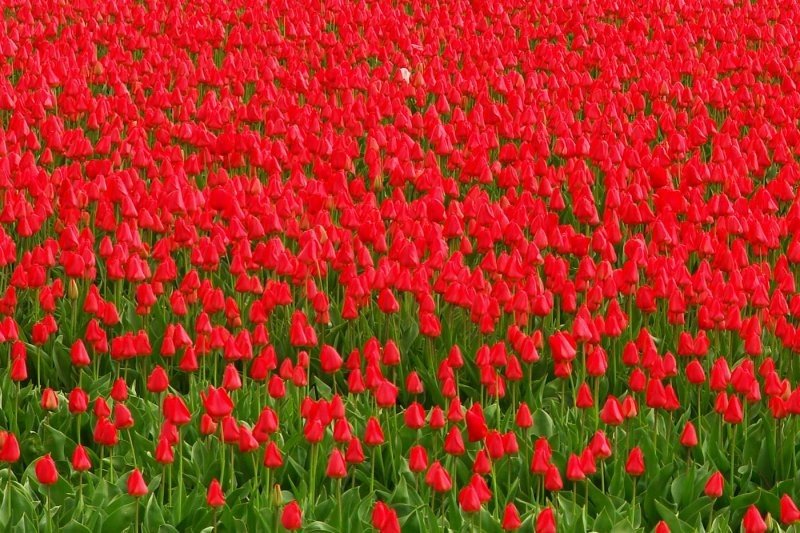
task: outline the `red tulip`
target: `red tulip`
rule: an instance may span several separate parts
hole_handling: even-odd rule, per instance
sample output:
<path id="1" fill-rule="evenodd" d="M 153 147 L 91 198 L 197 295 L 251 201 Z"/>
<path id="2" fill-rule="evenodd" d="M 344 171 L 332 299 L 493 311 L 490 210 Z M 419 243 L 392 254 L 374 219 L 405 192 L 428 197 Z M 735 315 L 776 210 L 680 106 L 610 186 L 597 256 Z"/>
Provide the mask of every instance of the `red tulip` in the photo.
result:
<path id="1" fill-rule="evenodd" d="M 346 461 L 343 453 L 338 448 L 334 448 L 329 458 L 326 470 L 326 475 L 331 478 L 338 479 L 344 478 L 347 474 L 347 470 Z"/>
<path id="2" fill-rule="evenodd" d="M 471 513 L 478 512 L 481 508 L 481 503 L 475 489 L 472 485 L 467 485 L 459 491 L 458 500 L 460 506 L 464 512 Z"/>
<path id="3" fill-rule="evenodd" d="M 424 481 L 437 492 L 447 492 L 452 488 L 452 484 L 450 476 L 446 469 L 441 465 L 439 461 L 435 461 L 429 468 Z"/>
<path id="4" fill-rule="evenodd" d="M 764 533 L 767 529 L 767 525 L 755 505 L 750 505 L 743 516 L 742 523 L 742 527 L 745 533 Z"/>
<path id="5" fill-rule="evenodd" d="M 384 443 L 384 435 L 379 422 L 376 417 L 370 417 L 367 421 L 364 437 L 364 443 L 370 446 L 378 446 Z"/>
<path id="6" fill-rule="evenodd" d="M 428 465 L 428 458 L 426 449 L 421 445 L 413 445 L 409 452 L 409 468 L 412 472 L 417 473 L 425 471 Z"/>
<path id="7" fill-rule="evenodd" d="M 225 497 L 219 482 L 215 477 L 211 482 L 208 488 L 206 497 L 206 501 L 207 505 L 214 508 L 221 507 L 225 505 Z"/>
<path id="8" fill-rule="evenodd" d="M 705 485 L 704 492 L 708 497 L 713 498 L 718 498 L 723 495 L 724 485 L 724 479 L 721 473 L 718 471 L 711 475 Z"/>
<path id="9" fill-rule="evenodd" d="M 627 473 L 632 476 L 638 477 L 645 473 L 645 468 L 644 459 L 642 451 L 639 447 L 634 447 L 631 451 L 626 462 L 625 468 Z"/>
<path id="10" fill-rule="evenodd" d="M 163 367 L 156 365 L 148 377 L 147 383 L 146 385 L 149 392 L 156 393 L 161 393 L 167 390 L 169 386 L 169 379 L 166 372 Z"/>
<path id="11" fill-rule="evenodd" d="M 783 524 L 788 525 L 800 522 L 800 511 L 792 499 L 788 494 L 784 494 L 781 498 L 780 503 L 780 519 Z"/>
<path id="12" fill-rule="evenodd" d="M 506 505 L 501 523 L 502 528 L 506 531 L 513 531 L 519 529 L 522 524 L 519 513 L 513 502 Z"/>
<path id="13" fill-rule="evenodd" d="M 698 442 L 698 439 L 695 428 L 691 421 L 687 421 L 681 434 L 680 441 L 682 446 L 689 448 L 697 446 Z"/>
<path id="14" fill-rule="evenodd" d="M 56 483 L 58 479 L 58 472 L 55 463 L 49 453 L 47 454 L 36 461 L 35 470 L 37 480 L 44 485 L 52 485 Z"/>
<path id="15" fill-rule="evenodd" d="M 536 520 L 535 527 L 535 533 L 557 533 L 555 515 L 551 507 L 547 507 L 539 513 Z"/>
<path id="16" fill-rule="evenodd" d="M 136 467 L 128 477 L 127 486 L 128 494 L 136 498 L 144 496 L 148 493 L 148 488 L 140 471 Z"/>
<path id="17" fill-rule="evenodd" d="M 72 463 L 72 467 L 75 471 L 80 472 L 87 471 L 91 469 L 91 462 L 87 452 L 85 448 L 81 445 L 77 445 L 73 453 L 71 463 Z"/>
<path id="18" fill-rule="evenodd" d="M 292 501 L 284 506 L 281 515 L 281 523 L 284 528 L 291 531 L 298 530 L 302 527 L 302 511 L 299 505 L 296 501 Z"/>
<path id="19" fill-rule="evenodd" d="M 7 433 L 0 449 L 0 461 L 7 463 L 14 463 L 18 461 L 20 457 L 20 448 L 16 436 L 12 433 Z"/>
<path id="20" fill-rule="evenodd" d="M 233 409 L 233 403 L 227 392 L 224 388 L 217 388 L 209 386 L 208 391 L 201 394 L 205 410 L 213 419 L 218 420 L 230 415 Z"/>
<path id="21" fill-rule="evenodd" d="M 46 388 L 42 391 L 41 402 L 41 407 L 45 410 L 49 411 L 53 411 L 57 409 L 59 402 L 58 397 L 55 392 L 52 388 Z"/>

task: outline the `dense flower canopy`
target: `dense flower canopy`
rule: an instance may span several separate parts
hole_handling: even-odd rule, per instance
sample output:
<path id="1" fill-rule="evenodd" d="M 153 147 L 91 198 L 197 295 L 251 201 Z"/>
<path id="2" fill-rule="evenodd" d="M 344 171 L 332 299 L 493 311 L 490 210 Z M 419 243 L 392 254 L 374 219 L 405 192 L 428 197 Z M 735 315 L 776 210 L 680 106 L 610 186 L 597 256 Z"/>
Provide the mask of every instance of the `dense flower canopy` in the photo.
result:
<path id="1" fill-rule="evenodd" d="M 11 0 L 0 23 L 0 341 L 8 348 L 0 391 L 0 458 L 16 507 L 0 513 L 0 527 L 35 528 L 43 511 L 54 528 L 77 522 L 93 529 L 164 522 L 179 528 L 296 529 L 324 521 L 346 530 L 380 530 L 478 527 L 588 530 L 736 528 L 762 532 L 773 521 L 796 523 L 796 417 L 800 410 L 800 298 L 796 277 L 800 260 L 800 8 L 791 0 L 691 2 L 456 0 L 450 2 L 174 1 L 47 2 Z"/>

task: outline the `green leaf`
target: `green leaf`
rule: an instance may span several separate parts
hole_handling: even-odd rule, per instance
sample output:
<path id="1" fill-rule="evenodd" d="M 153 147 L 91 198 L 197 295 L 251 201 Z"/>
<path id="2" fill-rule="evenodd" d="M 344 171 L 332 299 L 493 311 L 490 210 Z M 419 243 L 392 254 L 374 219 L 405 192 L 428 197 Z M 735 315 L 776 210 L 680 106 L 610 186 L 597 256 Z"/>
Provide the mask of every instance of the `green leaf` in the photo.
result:
<path id="1" fill-rule="evenodd" d="M 121 495 L 116 498 L 104 509 L 106 516 L 103 522 L 103 526 L 102 531 L 110 533 L 118 533 L 135 520 L 136 506 L 141 504 L 128 495 Z"/>
<path id="2" fill-rule="evenodd" d="M 145 524 L 150 528 L 154 530 L 159 526 L 165 522 L 162 510 L 160 504 L 156 499 L 156 494 L 150 494 L 150 495 L 145 508 L 144 519 Z"/>
<path id="3" fill-rule="evenodd" d="M 694 470 L 690 470 L 676 477 L 671 484 L 670 491 L 673 501 L 679 509 L 681 508 L 696 496 L 694 492 L 694 483 L 695 477 Z"/>
<path id="4" fill-rule="evenodd" d="M 542 409 L 537 409 L 533 416 L 533 426 L 532 433 L 537 436 L 551 437 L 554 433 L 553 426 L 553 421 L 549 414 Z"/>
<path id="5" fill-rule="evenodd" d="M 91 530 L 85 525 L 78 522 L 73 518 L 69 523 L 64 526 L 61 526 L 60 531 L 63 533 L 91 533 Z"/>
<path id="6" fill-rule="evenodd" d="M 694 531 L 694 528 L 687 523 L 683 521 L 669 508 L 659 500 L 655 500 L 655 506 L 658 511 L 660 517 L 666 522 L 669 527 L 671 532 L 689 532 Z"/>

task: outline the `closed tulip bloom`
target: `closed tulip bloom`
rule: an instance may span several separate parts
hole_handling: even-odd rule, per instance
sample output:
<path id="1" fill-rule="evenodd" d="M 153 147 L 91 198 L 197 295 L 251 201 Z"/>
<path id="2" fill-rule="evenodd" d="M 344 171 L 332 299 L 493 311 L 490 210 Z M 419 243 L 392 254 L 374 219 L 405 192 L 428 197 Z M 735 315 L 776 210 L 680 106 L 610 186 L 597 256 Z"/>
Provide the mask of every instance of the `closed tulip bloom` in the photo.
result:
<path id="1" fill-rule="evenodd" d="M 68 399 L 68 409 L 72 415 L 84 413 L 88 409 L 89 399 L 87 394 L 83 389 L 75 387 L 70 393 Z"/>
<path id="2" fill-rule="evenodd" d="M 599 430 L 593 435 L 590 445 L 592 452 L 597 459 L 606 459 L 612 456 L 612 450 L 607 437 L 603 431 Z"/>
<path id="3" fill-rule="evenodd" d="M 227 391 L 233 391 L 241 389 L 242 385 L 241 377 L 238 370 L 233 363 L 229 363 L 224 369 L 222 383 L 222 388 Z"/>
<path id="4" fill-rule="evenodd" d="M 113 400 L 117 402 L 123 402 L 127 400 L 128 396 L 128 389 L 127 384 L 123 378 L 117 378 L 114 383 L 110 395 Z"/>
<path id="5" fill-rule="evenodd" d="M 705 372 L 700 362 L 696 360 L 692 360 L 686 367 L 685 372 L 687 379 L 691 384 L 699 385 L 705 382 L 706 378 Z"/>
<path id="6" fill-rule="evenodd" d="M 165 418 L 173 424 L 177 426 L 185 425 L 191 421 L 191 413 L 181 397 L 169 394 L 163 399 L 162 412 Z"/>
<path id="7" fill-rule="evenodd" d="M 58 472 L 55 463 L 50 454 L 47 454 L 36 461 L 35 469 L 36 477 L 39 482 L 44 485 L 52 485 L 56 483 L 58 479 Z"/>
<path id="8" fill-rule="evenodd" d="M 519 428 L 523 429 L 527 429 L 533 426 L 533 422 L 532 415 L 530 409 L 526 403 L 521 403 L 517 411 L 515 419 L 515 423 Z"/>
<path id="9" fill-rule="evenodd" d="M 566 473 L 567 479 L 574 482 L 577 481 L 585 480 L 586 476 L 581 467 L 581 462 L 579 457 L 574 454 L 570 454 L 568 459 Z"/>
<path id="10" fill-rule="evenodd" d="M 123 403 L 115 403 L 114 408 L 114 424 L 117 429 L 127 429 L 134 426 L 134 420 L 130 411 Z"/>
<path id="11" fill-rule="evenodd" d="M 164 368 L 157 364 L 148 377 L 146 386 L 148 391 L 154 393 L 161 393 L 167 390 L 169 386 L 169 378 Z"/>
<path id="12" fill-rule="evenodd" d="M 52 388 L 46 388 L 42 391 L 41 400 L 41 407 L 45 410 L 49 411 L 53 411 L 57 409 L 59 402 L 58 397 L 55 392 Z"/>
<path id="13" fill-rule="evenodd" d="M 535 533 L 557 533 L 555 515 L 551 507 L 547 507 L 539 513 L 536 520 L 535 527 Z"/>
<path id="14" fill-rule="evenodd" d="M 412 472 L 417 473 L 425 471 L 428 465 L 428 457 L 426 449 L 421 445 L 413 445 L 409 452 L 409 468 Z"/>
<path id="15" fill-rule="evenodd" d="M 680 441 L 682 446 L 689 448 L 697 446 L 698 442 L 697 434 L 694 426 L 691 421 L 687 421 L 681 434 Z"/>
<path id="16" fill-rule="evenodd" d="M 793 500 L 788 494 L 784 494 L 781 498 L 780 503 L 780 519 L 783 524 L 788 525 L 800 522 L 800 511 Z"/>
<path id="17" fill-rule="evenodd" d="M 472 471 L 477 474 L 486 475 L 491 473 L 492 467 L 492 463 L 487 451 L 482 449 L 477 451 L 473 464 Z"/>
<path id="18" fill-rule="evenodd" d="M 281 467 L 283 464 L 283 458 L 280 450 L 274 441 L 270 441 L 267 445 L 265 449 L 264 457 L 263 462 L 264 466 L 270 469 L 275 469 Z"/>
<path id="19" fill-rule="evenodd" d="M 717 471 L 709 477 L 704 488 L 704 492 L 708 497 L 713 498 L 718 498 L 723 495 L 724 487 L 724 479 L 721 473 Z"/>
<path id="20" fill-rule="evenodd" d="M 233 403 L 227 392 L 224 388 L 216 388 L 210 385 L 207 392 L 201 392 L 204 408 L 209 415 L 216 420 L 218 420 L 230 415 L 233 409 Z"/>
<path id="21" fill-rule="evenodd" d="M 742 527 L 745 533 L 764 533 L 767 529 L 767 525 L 760 513 L 758 509 L 755 505 L 750 505 L 744 515 L 742 521 Z"/>
<path id="22" fill-rule="evenodd" d="M 148 494 L 148 488 L 140 471 L 136 467 L 128 477 L 127 486 L 128 494 L 137 498 Z"/>
<path id="23" fill-rule="evenodd" d="M 12 360 L 11 364 L 10 375 L 11 380 L 16 382 L 20 382 L 28 379 L 28 376 L 26 360 L 21 357 Z"/>
<path id="24" fill-rule="evenodd" d="M 588 384 L 584 382 L 580 385 L 576 394 L 575 402 L 575 406 L 580 409 L 586 409 L 591 408 L 594 404 L 594 402 L 591 390 Z"/>
<path id="25" fill-rule="evenodd" d="M 217 423 L 211 416 L 205 413 L 201 416 L 200 425 L 200 433 L 203 435 L 212 435 L 216 433 L 217 427 Z"/>
<path id="26" fill-rule="evenodd" d="M 16 437 L 13 433 L 6 433 L 1 447 L 0 448 L 0 462 L 9 463 L 14 463 L 18 461 L 20 457 L 20 450 L 18 441 Z"/>
<path id="27" fill-rule="evenodd" d="M 474 403 L 467 412 L 465 417 L 467 428 L 469 442 L 476 442 L 482 440 L 488 432 L 488 427 L 482 410 L 480 404 Z"/>
<path id="28" fill-rule="evenodd" d="M 545 489 L 552 492 L 559 491 L 563 489 L 563 483 L 560 472 L 555 465 L 551 464 L 548 468 L 545 474 L 544 483 Z"/>
<path id="29" fill-rule="evenodd" d="M 81 445 L 77 445 L 73 453 L 71 461 L 72 467 L 76 472 L 81 472 L 90 470 L 92 465 L 88 454 L 85 448 Z"/>
<path id="30" fill-rule="evenodd" d="M 299 505 L 296 501 L 292 501 L 283 507 L 281 514 L 281 523 L 284 528 L 291 531 L 298 530 L 302 527 L 302 511 Z"/>
<path id="31" fill-rule="evenodd" d="M 157 462 L 161 464 L 172 464 L 174 461 L 174 452 L 169 439 L 162 435 L 159 439 L 154 456 Z"/>
<path id="32" fill-rule="evenodd" d="M 606 401 L 601 411 L 600 416 L 601 421 L 608 425 L 614 426 L 622 424 L 625 419 L 622 411 L 622 407 L 618 399 L 613 396 L 609 396 Z"/>
<path id="33" fill-rule="evenodd" d="M 78 339 L 71 347 L 70 352 L 70 356 L 73 366 L 80 367 L 85 367 L 90 365 L 91 361 L 85 346 L 82 340 Z"/>
<path id="34" fill-rule="evenodd" d="M 108 404 L 104 398 L 99 397 L 95 399 L 93 406 L 93 413 L 97 418 L 108 417 L 111 415 L 111 410 Z"/>
<path id="35" fill-rule="evenodd" d="M 435 461 L 429 468 L 424 481 L 437 492 L 444 492 L 449 491 L 452 487 L 452 482 L 449 474 L 439 461 Z"/>
<path id="36" fill-rule="evenodd" d="M 467 485 L 459 491 L 458 498 L 459 505 L 464 512 L 472 513 L 480 511 L 481 507 L 481 503 L 475 490 L 472 485 Z"/>
<path id="37" fill-rule="evenodd" d="M 670 529 L 668 525 L 664 520 L 658 522 L 654 530 L 654 533 L 670 533 Z"/>
<path id="38" fill-rule="evenodd" d="M 106 418 L 99 418 L 94 429 L 94 441 L 101 445 L 111 447 L 116 445 L 118 441 L 117 427 Z"/>
<path id="39" fill-rule="evenodd" d="M 463 454 L 467 451 L 460 431 L 458 427 L 453 426 L 445 438 L 444 445 L 444 450 L 447 454 L 458 456 Z"/>
<path id="40" fill-rule="evenodd" d="M 519 529 L 522 524 L 519 512 L 513 502 L 506 505 L 501 523 L 501 527 L 506 531 L 513 531 Z"/>
<path id="41" fill-rule="evenodd" d="M 645 472 L 645 468 L 644 459 L 642 451 L 639 447 L 634 447 L 631 451 L 626 462 L 626 472 L 630 475 L 636 477 L 643 475 Z"/>
<path id="42" fill-rule="evenodd" d="M 744 414 L 741 402 L 738 396 L 732 393 L 729 398 L 723 417 L 724 421 L 733 424 L 738 424 L 742 423 Z"/>
<path id="43" fill-rule="evenodd" d="M 334 448 L 329 457 L 329 458 L 326 470 L 326 475 L 331 478 L 336 479 L 344 478 L 347 474 L 347 467 L 344 455 L 338 448 Z"/>
<path id="44" fill-rule="evenodd" d="M 208 488 L 206 497 L 206 501 L 209 506 L 215 508 L 221 507 L 225 505 L 225 498 L 220 483 L 215 477 L 211 482 Z"/>
<path id="45" fill-rule="evenodd" d="M 406 426 L 411 429 L 418 430 L 424 427 L 426 422 L 426 415 L 424 407 L 419 402 L 412 402 L 406 409 L 404 412 L 404 422 Z"/>
<path id="46" fill-rule="evenodd" d="M 345 454 L 346 459 L 349 464 L 359 464 L 365 461 L 365 456 L 361 442 L 358 437 L 353 436 L 348 444 L 347 450 Z"/>
<path id="47" fill-rule="evenodd" d="M 377 418 L 371 416 L 367 421 L 364 437 L 364 443 L 370 446 L 377 446 L 384 443 L 384 435 L 379 422 Z"/>

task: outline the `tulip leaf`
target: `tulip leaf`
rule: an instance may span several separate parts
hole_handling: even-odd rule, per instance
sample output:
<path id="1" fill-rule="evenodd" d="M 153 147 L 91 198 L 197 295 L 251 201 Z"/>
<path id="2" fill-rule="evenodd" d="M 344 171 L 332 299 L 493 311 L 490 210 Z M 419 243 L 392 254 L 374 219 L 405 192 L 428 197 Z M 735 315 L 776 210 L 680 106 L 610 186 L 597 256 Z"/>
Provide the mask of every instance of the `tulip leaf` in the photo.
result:
<path id="1" fill-rule="evenodd" d="M 61 526 L 59 531 L 62 533 L 91 533 L 91 529 L 87 526 L 78 522 L 74 518 L 70 522 L 65 525 Z"/>
<path id="2" fill-rule="evenodd" d="M 743 512 L 748 507 L 758 501 L 760 497 L 760 491 L 756 490 L 748 493 L 738 495 L 732 498 L 731 498 L 729 506 L 732 512 Z"/>
<path id="3" fill-rule="evenodd" d="M 681 508 L 696 497 L 695 490 L 695 477 L 694 470 L 692 469 L 675 477 L 670 486 L 670 492 L 674 503 L 680 508 Z"/>
<path id="4" fill-rule="evenodd" d="M 655 506 L 661 519 L 665 521 L 669 527 L 671 532 L 690 532 L 695 530 L 691 525 L 680 519 L 676 513 L 669 508 L 666 504 L 659 500 L 655 500 Z"/>
<path id="5" fill-rule="evenodd" d="M 159 526 L 165 522 L 163 513 L 160 502 L 157 499 L 155 494 L 150 494 L 145 508 L 144 517 L 144 523 L 152 530 L 156 530 Z"/>
<path id="6" fill-rule="evenodd" d="M 554 433 L 553 426 L 553 421 L 549 414 L 544 409 L 537 409 L 533 416 L 533 434 L 537 436 L 551 437 Z"/>

